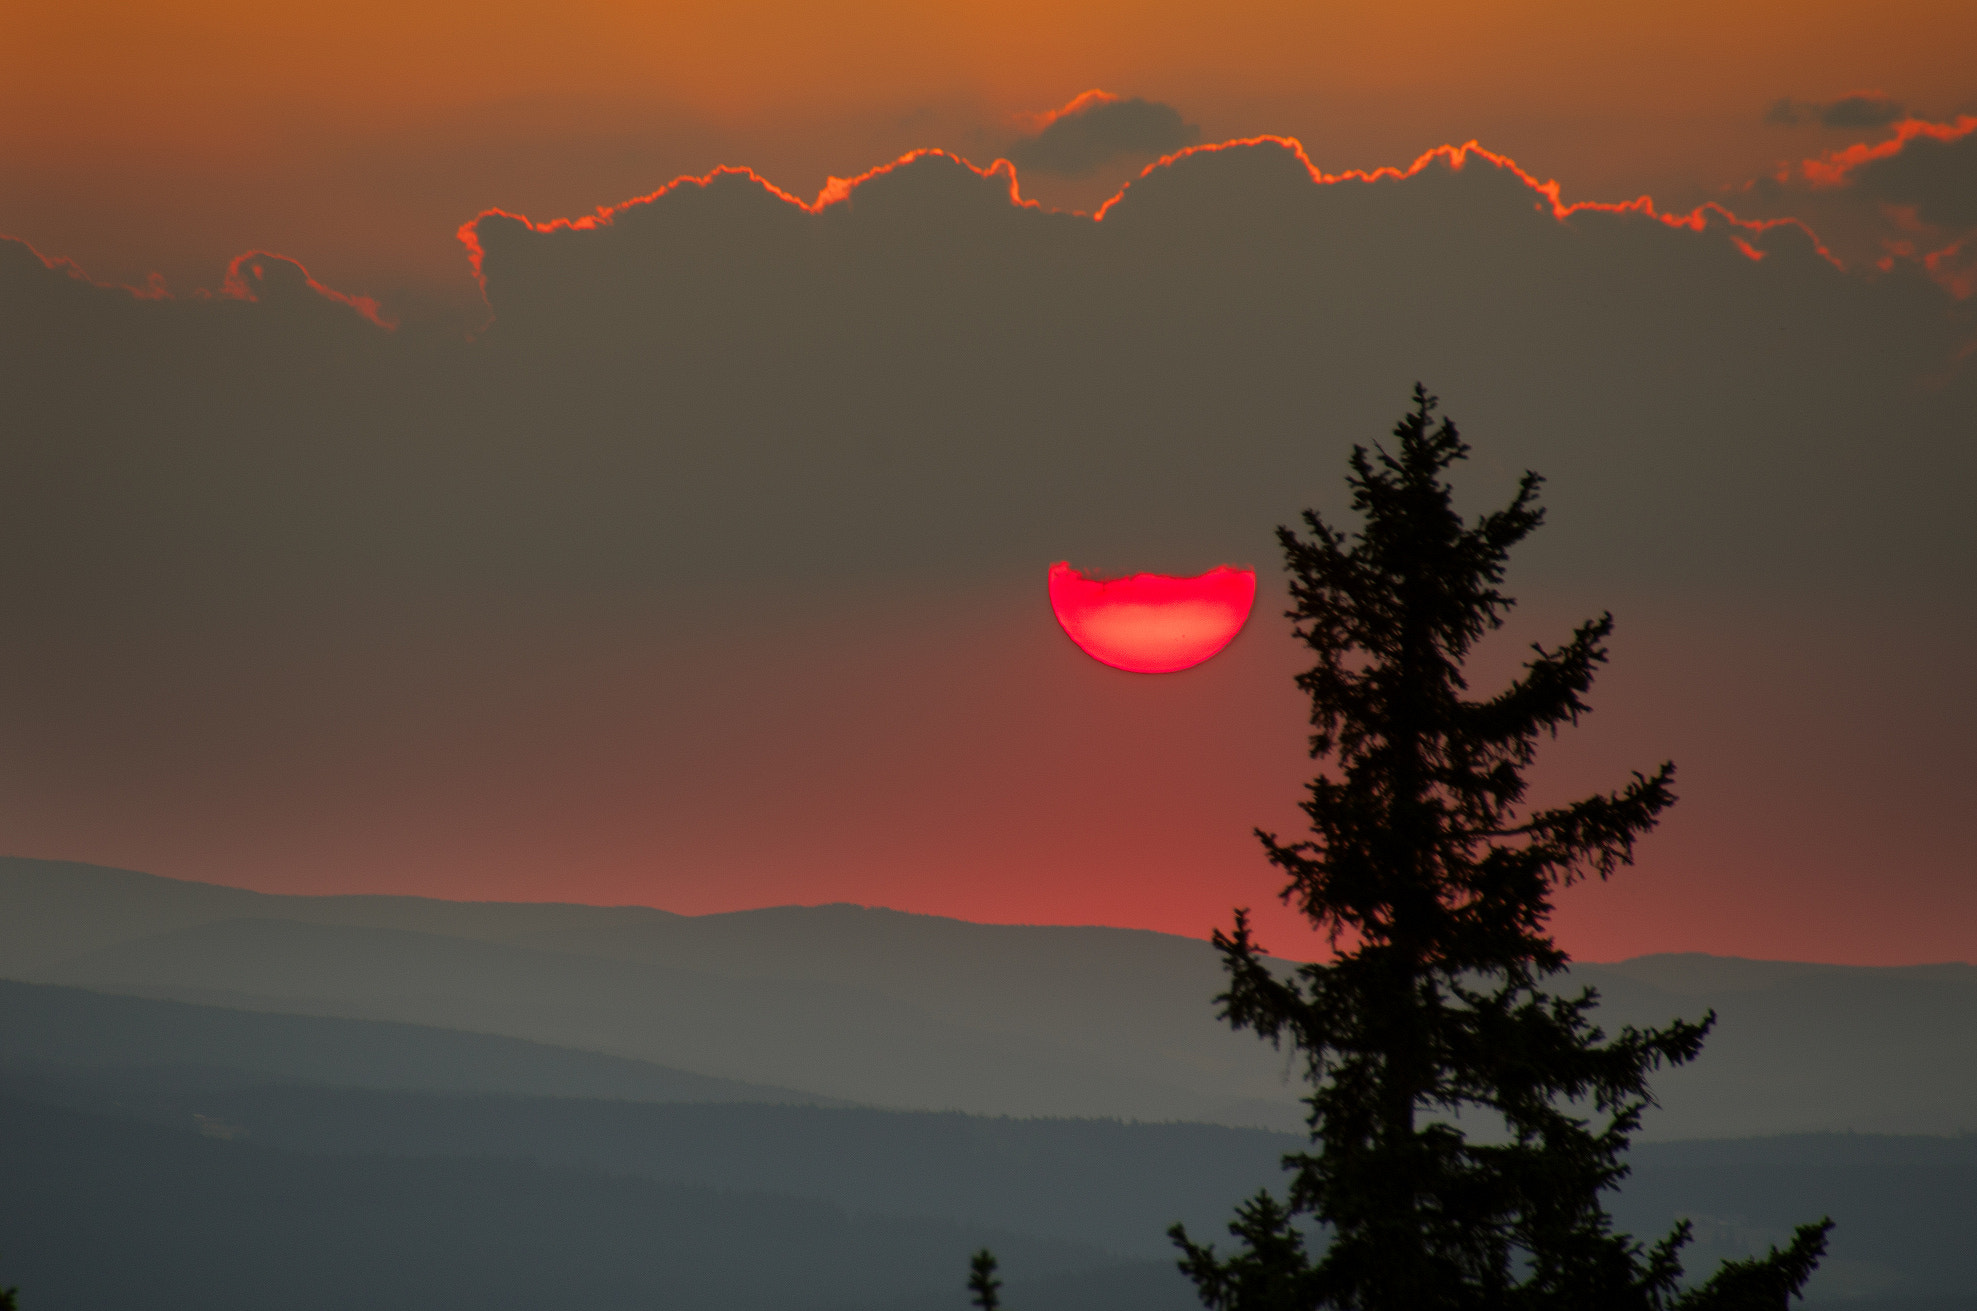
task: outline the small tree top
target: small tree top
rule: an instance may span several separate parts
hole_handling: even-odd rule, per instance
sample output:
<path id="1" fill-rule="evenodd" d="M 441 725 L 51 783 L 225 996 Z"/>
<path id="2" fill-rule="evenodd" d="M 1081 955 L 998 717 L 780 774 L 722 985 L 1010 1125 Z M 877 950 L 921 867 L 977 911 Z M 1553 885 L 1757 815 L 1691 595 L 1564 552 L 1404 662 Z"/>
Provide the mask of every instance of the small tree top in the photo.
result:
<path id="1" fill-rule="evenodd" d="M 983 1311 L 997 1311 L 999 1304 L 998 1292 L 1002 1281 L 996 1277 L 997 1261 L 988 1248 L 983 1248 L 973 1255 L 968 1283 L 972 1304 Z"/>

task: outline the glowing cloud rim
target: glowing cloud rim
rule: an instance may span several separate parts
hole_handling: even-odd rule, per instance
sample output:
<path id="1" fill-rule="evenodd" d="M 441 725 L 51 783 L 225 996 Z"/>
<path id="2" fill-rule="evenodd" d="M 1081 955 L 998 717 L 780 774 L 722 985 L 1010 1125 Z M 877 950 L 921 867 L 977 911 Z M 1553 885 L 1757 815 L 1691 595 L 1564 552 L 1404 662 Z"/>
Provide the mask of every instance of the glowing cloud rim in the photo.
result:
<path id="1" fill-rule="evenodd" d="M 1700 233 L 1716 226 L 1727 230 L 1738 250 L 1755 262 L 1768 254 L 1755 243 L 1774 229 L 1797 229 L 1818 254 L 1837 269 L 1846 268 L 1805 222 L 1797 218 L 1745 219 L 1718 202 L 1706 202 L 1685 213 L 1661 210 L 1647 194 L 1626 202 L 1563 201 L 1558 180 L 1541 181 L 1508 156 L 1483 148 L 1474 138 L 1460 145 L 1446 144 L 1427 149 L 1407 165 L 1327 173 L 1312 162 L 1300 140 L 1275 133 L 1187 146 L 1148 163 L 1136 180 L 1143 181 L 1193 155 L 1263 147 L 1280 148 L 1294 157 L 1316 187 L 1401 181 L 1420 175 L 1436 164 L 1460 172 L 1473 158 L 1510 174 L 1531 191 L 1537 204 L 1562 223 L 1579 213 L 1637 215 L 1670 227 Z M 742 177 L 797 210 L 815 217 L 849 200 L 862 184 L 924 159 L 941 158 L 1006 188 L 1011 206 L 1040 213 L 1048 212 L 1038 200 L 1023 196 L 1015 164 L 1000 157 L 985 167 L 947 149 L 917 149 L 851 178 L 831 177 L 813 201 L 805 201 L 747 167 L 723 166 L 701 176 L 684 175 L 647 194 L 599 208 L 589 215 L 540 221 L 507 210 L 488 208 L 461 226 L 456 234 L 485 295 L 484 253 L 476 226 L 485 218 L 507 219 L 534 233 L 593 230 L 609 226 L 626 210 L 655 203 L 673 191 L 688 187 L 705 188 L 726 177 Z M 1131 180 L 1089 213 L 1067 212 L 1100 224 L 1133 190 Z M 1092 91 L 1051 114 L 1052 119 L 1081 107 L 1119 99 L 1106 92 Z"/>
<path id="2" fill-rule="evenodd" d="M 1296 137 L 1269 134 L 1191 145 L 1155 160 L 1091 212 L 1065 211 L 1098 224 L 1129 196 L 1133 186 L 1193 155 L 1271 146 L 1292 154 L 1316 187 L 1409 180 L 1437 165 L 1458 172 L 1475 160 L 1510 174 L 1529 190 L 1539 209 L 1562 223 L 1581 213 L 1630 215 L 1689 232 L 1721 231 L 1752 261 L 1762 261 L 1768 253 L 1759 243 L 1776 229 L 1796 229 L 1820 257 L 1839 270 L 1848 267 L 1800 217 L 1745 219 L 1720 203 L 1706 202 L 1686 212 L 1663 210 L 1646 194 L 1624 202 L 1565 201 L 1557 180 L 1541 181 L 1509 156 L 1483 148 L 1476 140 L 1430 147 L 1407 164 L 1328 173 L 1316 166 Z M 505 219 L 533 233 L 594 230 L 611 226 L 619 215 L 688 187 L 706 188 L 730 176 L 742 178 L 798 211 L 814 216 L 849 201 L 861 185 L 924 159 L 943 158 L 1002 188 L 1012 207 L 1039 213 L 1054 212 L 1022 193 L 1016 166 L 1004 157 L 980 166 L 952 151 L 931 148 L 911 151 L 850 178 L 831 177 L 813 200 L 805 201 L 748 167 L 722 166 L 702 175 L 682 175 L 651 191 L 577 217 L 540 220 L 490 206 L 455 232 L 485 302 L 487 289 L 478 224 L 487 219 Z M 173 296 L 156 274 L 142 287 L 95 282 L 72 261 L 29 247 L 48 270 L 147 300 L 260 300 L 260 279 L 243 275 L 257 263 L 292 265 L 299 283 L 323 299 L 346 306 L 381 329 L 392 330 L 398 325 L 375 298 L 347 293 L 321 283 L 296 258 L 256 249 L 233 259 L 220 290 Z M 1776 180 L 1798 180 L 1816 191 L 1844 187 L 1860 164 L 1894 155 L 1918 137 L 1952 142 L 1977 129 L 1977 116 L 1963 115 L 1945 124 L 1909 118 L 1895 125 L 1894 136 L 1878 143 L 1860 143 L 1783 169 Z M 1092 90 L 1057 109 L 1031 117 L 1040 127 L 1074 112 L 1122 99 L 1109 92 Z M 1936 278 L 1958 298 L 1974 294 L 1953 277 Z"/>

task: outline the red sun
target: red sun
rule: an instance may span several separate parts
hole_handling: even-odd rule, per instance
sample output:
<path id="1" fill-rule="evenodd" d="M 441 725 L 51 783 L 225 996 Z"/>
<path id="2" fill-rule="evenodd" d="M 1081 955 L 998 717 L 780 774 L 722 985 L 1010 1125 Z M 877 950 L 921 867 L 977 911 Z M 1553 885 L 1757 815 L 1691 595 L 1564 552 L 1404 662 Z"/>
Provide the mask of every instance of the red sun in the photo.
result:
<path id="1" fill-rule="evenodd" d="M 1135 673 L 1170 673 L 1190 668 L 1217 654 L 1240 632 L 1251 612 L 1256 586 L 1254 570 L 1223 565 L 1193 578 L 1143 573 L 1110 581 L 1087 577 L 1062 561 L 1050 567 L 1048 579 L 1050 602 L 1058 623 L 1077 646 L 1102 663 Z"/>

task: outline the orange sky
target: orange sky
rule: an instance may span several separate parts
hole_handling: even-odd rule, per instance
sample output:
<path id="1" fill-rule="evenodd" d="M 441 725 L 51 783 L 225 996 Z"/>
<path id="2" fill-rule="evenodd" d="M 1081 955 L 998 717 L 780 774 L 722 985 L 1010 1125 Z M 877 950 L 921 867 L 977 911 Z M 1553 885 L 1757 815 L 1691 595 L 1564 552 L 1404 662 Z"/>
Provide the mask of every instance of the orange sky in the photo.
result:
<path id="1" fill-rule="evenodd" d="M 1107 919 L 1194 934 L 1273 891 L 1248 826 L 1286 821 L 1304 765 L 1286 649 L 1252 635 L 1185 682 L 1140 686 L 1071 654 L 1042 603 L 1047 563 L 1182 570 L 1183 561 L 1104 554 L 1187 545 L 1186 572 L 1237 561 L 1274 573 L 1266 525 L 1390 417 L 1385 407 L 1424 368 L 1509 478 L 1522 440 L 1561 490 L 1553 589 L 1598 583 L 1542 634 L 1607 605 L 1642 618 L 1593 742 L 1557 756 L 1600 780 L 1677 757 L 1685 802 L 1635 878 L 1563 899 L 1561 928 L 1590 957 L 1674 948 L 1880 963 L 1969 957 L 1971 728 L 1968 479 L 1970 377 L 1948 363 L 1977 296 L 1977 226 L 1964 185 L 1977 114 L 1977 5 L 1961 0 L 1747 6 L 1156 4 L 736 0 L 691 5 L 382 3 L 300 6 L 85 0 L 8 10 L 0 52 L 0 231 L 105 280 L 215 289 L 245 251 L 279 252 L 412 332 L 325 315 L 298 267 L 274 258 L 247 337 L 241 301 L 131 302 L 11 250 L 0 395 L 13 394 L 0 587 L 17 619 L 0 651 L 0 825 L 14 850 L 278 889 L 644 901 L 687 911 L 842 898 L 987 919 Z M 1104 261 L 1006 300 L 1073 333 L 1007 332 L 967 307 L 1041 247 L 1009 245 L 948 300 L 905 276 L 857 283 L 870 322 L 972 324 L 980 336 L 824 334 L 800 362 L 841 372 L 725 373 L 782 348 L 777 314 L 729 316 L 714 291 L 654 310 L 652 270 L 712 261 L 771 303 L 778 235 L 704 251 L 654 223 L 560 274 L 541 231 L 495 219 L 511 290 L 494 334 L 422 333 L 487 312 L 457 233 L 482 212 L 576 217 L 729 164 L 803 197 L 923 146 L 993 161 L 1054 108 L 1095 87 L 1183 116 L 1203 142 L 1278 133 L 1327 173 L 1400 165 L 1472 138 L 1495 153 L 1407 184 L 1397 226 L 1355 185 L 1291 246 L 1255 241 L 1200 197 L 1250 218 L 1298 161 L 1275 146 L 1194 153 L 1133 191 L 1149 217 L 1093 227 L 1177 275 L 1141 317 Z M 799 680 L 753 660 L 775 634 L 710 622 L 672 572 L 719 561 L 703 588 L 747 598 L 751 515 L 797 532 L 818 493 L 803 470 L 825 470 L 846 497 L 894 488 L 810 563 L 832 587 Z M 1787 226 L 1771 255 L 1625 214 L 1565 252 L 1528 179 L 1557 179 L 1564 202 L 1724 203 L 1746 220 L 1800 215 L 1865 278 L 1838 274 Z M 937 254 L 976 230 L 947 227 L 951 160 L 890 171 L 896 215 Z M 1821 187 L 1803 161 L 1917 131 L 1934 144 L 1870 185 Z M 1778 125 L 1766 110 L 1869 91 L 1943 127 Z M 1081 178 L 1022 171 L 1021 191 L 1050 205 L 1093 209 L 1147 162 L 1127 155 Z M 972 579 L 866 613 L 843 599 L 936 566 L 949 545 Z M 718 190 L 705 214 L 754 215 L 753 184 Z M 247 641 L 262 602 L 311 617 Z M 706 352 L 673 356 L 675 325 L 713 325 Z M 1366 308 L 1436 304 L 1432 331 Z M 1266 306 L 1204 293 L 1210 266 Z"/>
<path id="2" fill-rule="evenodd" d="M 0 55 L 0 230 L 128 282 L 161 271 L 174 286 L 214 285 L 229 257 L 251 247 L 294 253 L 332 284 L 402 302 L 471 296 L 453 230 L 490 205 L 542 217 L 582 213 L 720 164 L 747 164 L 799 194 L 919 146 L 992 159 L 1030 115 L 1095 86 L 1176 105 L 1210 140 L 1271 131 L 1299 137 L 1326 169 L 1405 163 L 1432 145 L 1476 138 L 1581 199 L 1626 199 L 1645 190 L 1683 209 L 1790 159 L 1846 143 L 1844 133 L 1764 124 L 1764 108 L 1783 96 L 1820 100 L 1874 88 L 1933 118 L 1977 107 L 1968 51 L 1977 47 L 1977 8 L 1958 0 L 1603 7 L 1551 0 L 1512 4 L 1046 3 L 737 2 L 643 5 L 584 0 L 555 5 L 358 0 L 333 6 L 261 6 L 226 0 L 12 4 Z M 1086 206 L 1125 176 L 1124 167 L 1079 184 L 1028 177 L 1027 193 Z"/>

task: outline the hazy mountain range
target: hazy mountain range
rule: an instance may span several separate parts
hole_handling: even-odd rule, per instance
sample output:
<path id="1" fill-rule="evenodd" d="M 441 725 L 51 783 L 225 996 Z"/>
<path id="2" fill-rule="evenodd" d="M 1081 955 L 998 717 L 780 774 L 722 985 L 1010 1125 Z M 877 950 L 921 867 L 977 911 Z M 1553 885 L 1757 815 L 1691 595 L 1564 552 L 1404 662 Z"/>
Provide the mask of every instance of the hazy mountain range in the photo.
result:
<path id="1" fill-rule="evenodd" d="M 768 1096 L 995 1115 L 1113 1116 L 1299 1130 L 1302 1114 L 1284 1057 L 1214 1018 L 1221 973 L 1212 948 L 1198 941 L 1136 930 L 983 925 L 853 906 L 791 907 L 692 918 L 640 907 L 441 902 L 416 898 L 275 896 L 76 864 L 0 861 L 0 976 L 259 1011 L 396 1021 L 513 1038 L 785 1091 Z M 1644 1140 L 1792 1132 L 1956 1133 L 1977 1130 L 1977 968 L 1962 964 L 1896 968 L 1822 966 L 1691 956 L 1661 956 L 1575 967 L 1576 978 L 1600 989 L 1606 1023 L 1656 1023 L 1715 1009 L 1720 1022 L 1699 1063 L 1661 1076 L 1662 1109 L 1648 1117 Z"/>
<path id="2" fill-rule="evenodd" d="M 1164 1237 L 1173 1221 L 1215 1239 L 1238 1200 L 1280 1180 L 1279 1158 L 1302 1142 L 1282 1058 L 1213 1020 L 1219 970 L 1206 944 L 1143 932 L 978 925 L 840 905 L 690 918 L 645 909 L 270 896 L 89 866 L 0 861 L 0 1012 L 0 1273 L 42 1311 L 80 1311 L 132 1301 L 187 1311 L 366 1304 L 417 1311 L 552 1306 L 960 1311 L 967 1254 L 986 1244 L 1002 1258 L 1010 1311 L 1181 1311 L 1196 1304 Z M 1857 969 L 1692 957 L 1658 957 L 1579 969 L 1625 1021 L 1719 1009 L 1723 1029 L 1696 1068 L 1663 1076 L 1669 1106 L 1652 1117 L 1647 1141 L 1613 1210 L 1622 1228 L 1650 1238 L 1685 1216 L 1697 1226 L 1692 1271 L 1781 1242 L 1793 1224 L 1831 1214 L 1840 1224 L 1810 1300 L 1850 1311 L 1977 1311 L 1977 1136 L 1947 1136 L 1970 1125 L 1977 989 L 1971 968 Z"/>

